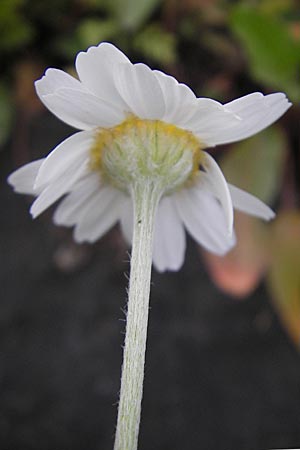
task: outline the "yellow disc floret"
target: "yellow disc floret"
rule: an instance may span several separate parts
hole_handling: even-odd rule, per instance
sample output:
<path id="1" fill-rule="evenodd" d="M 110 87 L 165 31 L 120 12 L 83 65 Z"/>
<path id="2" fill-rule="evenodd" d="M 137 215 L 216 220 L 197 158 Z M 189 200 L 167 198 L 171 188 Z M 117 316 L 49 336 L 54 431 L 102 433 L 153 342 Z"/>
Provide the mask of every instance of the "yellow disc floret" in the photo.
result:
<path id="1" fill-rule="evenodd" d="M 100 172 L 102 178 L 120 189 L 127 191 L 133 183 L 151 178 L 155 182 L 162 184 L 165 192 L 169 192 L 192 180 L 201 163 L 203 144 L 190 132 L 159 120 L 143 120 L 134 116 L 130 116 L 116 127 L 99 130 L 96 135 L 94 144 L 90 151 L 91 169 Z"/>

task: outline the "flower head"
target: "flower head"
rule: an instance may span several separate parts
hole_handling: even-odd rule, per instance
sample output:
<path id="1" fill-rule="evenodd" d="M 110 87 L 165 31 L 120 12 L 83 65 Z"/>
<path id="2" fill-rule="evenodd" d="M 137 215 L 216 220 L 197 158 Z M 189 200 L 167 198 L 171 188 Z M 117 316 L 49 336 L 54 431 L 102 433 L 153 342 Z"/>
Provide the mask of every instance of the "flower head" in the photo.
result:
<path id="1" fill-rule="evenodd" d="M 10 175 L 9 183 L 14 186 L 16 192 L 31 194 L 37 197 L 31 207 L 31 216 L 36 217 L 58 200 L 64 197 L 54 212 L 54 222 L 59 225 L 74 226 L 74 239 L 79 242 L 87 241 L 92 242 L 99 238 L 118 221 L 126 238 L 130 243 L 132 236 L 132 212 L 131 191 L 134 184 L 150 178 L 161 187 L 161 198 L 157 212 L 153 254 L 153 262 L 158 270 L 178 270 L 183 263 L 186 243 L 185 228 L 194 239 L 208 250 L 217 254 L 224 254 L 235 244 L 233 229 L 233 207 L 252 215 L 268 220 L 274 217 L 272 210 L 257 198 L 227 183 L 217 163 L 204 149 L 241 140 L 250 137 L 273 123 L 289 108 L 290 104 L 283 93 L 268 94 L 254 93 L 225 104 L 206 98 L 197 98 L 186 85 L 178 83 L 174 78 L 143 64 L 132 64 L 126 56 L 112 44 L 103 43 L 78 54 L 76 61 L 77 79 L 60 70 L 48 69 L 43 77 L 36 82 L 36 91 L 41 100 L 49 110 L 66 123 L 80 130 L 57 146 L 47 157 L 27 164 Z"/>

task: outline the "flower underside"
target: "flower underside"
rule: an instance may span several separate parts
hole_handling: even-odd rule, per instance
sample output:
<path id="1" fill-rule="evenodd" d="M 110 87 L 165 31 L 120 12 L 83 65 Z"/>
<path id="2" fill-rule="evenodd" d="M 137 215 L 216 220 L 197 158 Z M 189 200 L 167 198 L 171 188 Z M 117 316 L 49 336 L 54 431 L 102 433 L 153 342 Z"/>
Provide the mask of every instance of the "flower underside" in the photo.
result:
<path id="1" fill-rule="evenodd" d="M 142 182 L 149 179 L 161 185 L 165 193 L 171 192 L 188 183 L 192 183 L 202 161 L 204 144 L 190 132 L 159 120 L 144 120 L 130 114 L 121 124 L 111 128 L 101 129 L 97 132 L 95 140 L 90 152 L 90 166 L 93 171 L 99 171 L 105 181 L 126 192 L 130 190 L 131 186 L 137 182 Z"/>

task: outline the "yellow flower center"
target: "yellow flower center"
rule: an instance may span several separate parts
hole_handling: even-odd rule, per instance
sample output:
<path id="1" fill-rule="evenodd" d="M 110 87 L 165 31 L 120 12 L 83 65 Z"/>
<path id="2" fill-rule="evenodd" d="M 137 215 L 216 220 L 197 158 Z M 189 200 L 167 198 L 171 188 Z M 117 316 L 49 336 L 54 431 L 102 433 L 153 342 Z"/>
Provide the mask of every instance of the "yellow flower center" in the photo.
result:
<path id="1" fill-rule="evenodd" d="M 127 191 L 133 183 L 149 179 L 162 185 L 164 192 L 169 192 L 188 182 L 191 182 L 198 171 L 201 163 L 204 145 L 190 132 L 159 120 L 143 120 L 131 115 L 116 127 L 98 130 L 90 154 L 90 165 L 92 170 L 99 171 L 103 179 L 118 188 Z"/>

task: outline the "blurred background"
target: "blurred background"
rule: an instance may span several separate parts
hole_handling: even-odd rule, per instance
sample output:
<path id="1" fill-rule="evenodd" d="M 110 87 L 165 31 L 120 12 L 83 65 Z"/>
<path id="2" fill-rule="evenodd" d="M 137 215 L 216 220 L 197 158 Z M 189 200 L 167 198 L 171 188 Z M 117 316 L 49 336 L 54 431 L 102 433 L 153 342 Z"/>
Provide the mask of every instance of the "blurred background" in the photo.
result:
<path id="1" fill-rule="evenodd" d="M 224 102 L 258 90 L 267 93 L 284 91 L 295 104 L 278 123 L 251 139 L 212 150 L 228 180 L 262 199 L 277 211 L 277 219 L 268 224 L 238 213 L 234 219 L 239 245 L 224 258 L 209 255 L 189 240 L 185 266 L 177 273 L 153 274 L 151 306 L 140 444 L 140 450 L 245 450 L 300 447 L 300 228 L 299 193 L 300 8 L 297 0 L 53 0 L 0 0 L 0 151 L 2 177 L 1 196 L 0 399 L 0 450 L 102 450 L 112 448 L 115 427 L 124 329 L 124 312 L 128 270 L 128 251 L 117 226 L 94 246 L 74 244 L 70 230 L 53 226 L 50 210 L 33 223 L 28 212 L 31 199 L 15 195 L 6 183 L 7 174 L 21 165 L 46 154 L 73 130 L 48 113 L 35 95 L 33 83 L 49 67 L 58 67 L 73 73 L 75 53 L 103 40 L 113 42 L 135 62 L 142 62 L 171 74 L 191 87 L 198 96 L 208 96 Z"/>

